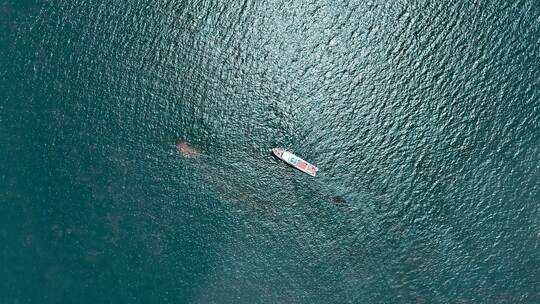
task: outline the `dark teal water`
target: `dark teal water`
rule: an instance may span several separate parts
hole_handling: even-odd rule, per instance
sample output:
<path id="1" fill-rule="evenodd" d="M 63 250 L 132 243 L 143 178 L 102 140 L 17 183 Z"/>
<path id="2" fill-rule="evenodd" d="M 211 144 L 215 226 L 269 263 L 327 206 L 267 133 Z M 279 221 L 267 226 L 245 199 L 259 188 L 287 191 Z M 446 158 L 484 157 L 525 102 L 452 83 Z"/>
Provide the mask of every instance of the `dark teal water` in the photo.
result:
<path id="1" fill-rule="evenodd" d="M 25 1 L 3 0 L 0 9 L 0 303 L 540 303 L 540 4 L 536 1 L 437 1 L 237 1 Z M 270 148 L 284 146 L 322 169 L 316 179 L 292 169 L 272 158 Z M 175 144 L 185 140 L 203 151 L 199 159 L 184 159 L 176 154 Z"/>

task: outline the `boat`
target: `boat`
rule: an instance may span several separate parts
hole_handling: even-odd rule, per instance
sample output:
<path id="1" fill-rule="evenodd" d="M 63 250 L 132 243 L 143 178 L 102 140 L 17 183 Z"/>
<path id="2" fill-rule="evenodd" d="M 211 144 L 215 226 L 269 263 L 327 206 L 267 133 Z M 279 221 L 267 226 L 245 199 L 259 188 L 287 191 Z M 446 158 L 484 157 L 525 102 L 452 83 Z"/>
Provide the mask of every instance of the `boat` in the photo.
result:
<path id="1" fill-rule="evenodd" d="M 297 156 L 291 153 L 280 148 L 273 148 L 272 151 L 274 155 L 285 162 L 301 171 L 310 175 L 314 177 L 319 169 L 315 166 L 311 164 Z"/>

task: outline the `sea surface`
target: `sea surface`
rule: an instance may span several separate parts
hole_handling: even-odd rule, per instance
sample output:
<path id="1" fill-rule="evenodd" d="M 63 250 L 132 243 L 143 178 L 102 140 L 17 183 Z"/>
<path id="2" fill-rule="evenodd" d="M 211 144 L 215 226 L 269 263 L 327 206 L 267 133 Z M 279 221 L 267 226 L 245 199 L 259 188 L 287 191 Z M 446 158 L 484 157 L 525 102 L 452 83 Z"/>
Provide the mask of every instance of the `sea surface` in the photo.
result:
<path id="1" fill-rule="evenodd" d="M 0 303 L 459 303 L 540 303 L 540 3 L 536 0 L 498 1 L 382 1 L 286 1 L 134 0 L 128 1 L 0 0 Z M 315 179 L 275 159 L 269 150 L 279 145 L 321 168 Z M 198 157 L 182 157 L 175 145 L 183 142 L 201 152 Z"/>

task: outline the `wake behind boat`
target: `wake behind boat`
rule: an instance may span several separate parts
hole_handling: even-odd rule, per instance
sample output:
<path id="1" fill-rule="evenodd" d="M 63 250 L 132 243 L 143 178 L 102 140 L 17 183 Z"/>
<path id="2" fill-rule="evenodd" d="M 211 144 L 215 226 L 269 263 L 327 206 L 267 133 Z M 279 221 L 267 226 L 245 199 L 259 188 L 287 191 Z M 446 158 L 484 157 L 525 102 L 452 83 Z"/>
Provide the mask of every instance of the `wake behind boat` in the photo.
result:
<path id="1" fill-rule="evenodd" d="M 280 148 L 273 148 L 272 150 L 273 154 L 285 162 L 298 169 L 299 170 L 314 177 L 319 169 L 315 166 L 309 163 L 295 155 L 291 153 Z"/>

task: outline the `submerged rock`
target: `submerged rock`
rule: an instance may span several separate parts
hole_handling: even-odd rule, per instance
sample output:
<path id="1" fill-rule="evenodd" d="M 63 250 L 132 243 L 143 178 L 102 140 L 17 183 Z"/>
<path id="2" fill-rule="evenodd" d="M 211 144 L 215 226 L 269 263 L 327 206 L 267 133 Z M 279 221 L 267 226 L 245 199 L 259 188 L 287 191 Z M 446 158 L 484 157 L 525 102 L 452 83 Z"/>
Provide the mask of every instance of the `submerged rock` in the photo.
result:
<path id="1" fill-rule="evenodd" d="M 201 153 L 200 150 L 192 146 L 185 142 L 179 142 L 176 146 L 177 154 L 185 158 L 194 158 L 199 157 Z"/>
<path id="2" fill-rule="evenodd" d="M 347 204 L 347 201 L 341 196 L 334 196 L 333 199 L 334 203 L 338 204 L 339 205 L 343 205 Z"/>

